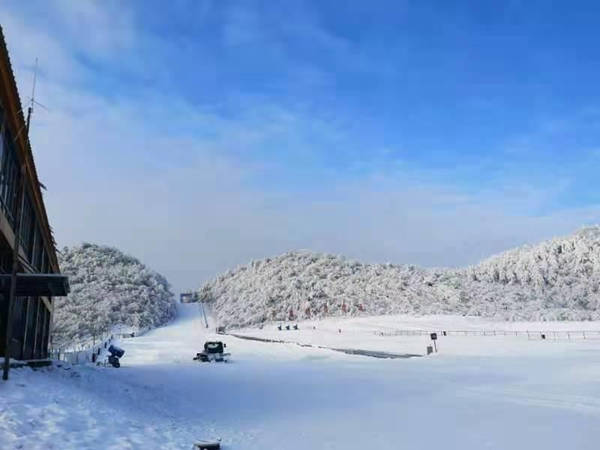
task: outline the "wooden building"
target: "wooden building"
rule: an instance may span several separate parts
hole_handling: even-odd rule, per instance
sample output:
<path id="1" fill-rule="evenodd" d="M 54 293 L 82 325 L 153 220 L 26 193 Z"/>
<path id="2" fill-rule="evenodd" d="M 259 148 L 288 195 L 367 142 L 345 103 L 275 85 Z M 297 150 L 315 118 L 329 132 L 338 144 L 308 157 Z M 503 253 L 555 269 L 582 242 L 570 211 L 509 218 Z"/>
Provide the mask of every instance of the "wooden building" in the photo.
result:
<path id="1" fill-rule="evenodd" d="M 20 360 L 33 360 L 47 357 L 52 324 L 53 296 L 68 293 L 68 282 L 66 277 L 58 275 L 60 271 L 54 243 L 30 146 L 26 124 L 3 33 L 0 26 L 0 355 L 5 356 L 6 342 L 9 342 L 9 357 Z M 16 229 L 20 229 L 19 238 L 17 281 L 15 293 L 16 297 L 9 308 L 9 297 Z M 20 221 L 15 219 L 19 213 Z"/>

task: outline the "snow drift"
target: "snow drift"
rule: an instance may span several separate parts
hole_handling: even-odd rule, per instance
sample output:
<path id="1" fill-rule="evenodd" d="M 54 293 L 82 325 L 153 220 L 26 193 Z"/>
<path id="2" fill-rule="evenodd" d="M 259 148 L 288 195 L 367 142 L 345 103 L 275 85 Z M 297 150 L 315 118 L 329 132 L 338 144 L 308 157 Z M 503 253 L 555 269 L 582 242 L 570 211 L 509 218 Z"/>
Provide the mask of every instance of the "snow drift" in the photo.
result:
<path id="1" fill-rule="evenodd" d="M 423 269 L 411 265 L 365 264 L 339 256 L 307 252 L 290 252 L 277 257 L 254 261 L 247 265 L 228 272 L 207 283 L 199 290 L 200 298 L 211 303 L 220 323 L 229 326 L 248 326 L 270 321 L 295 320 L 327 316 L 397 314 L 453 314 L 483 316 L 507 320 L 600 320 L 600 227 L 589 227 L 569 236 L 550 240 L 534 246 L 526 246 L 505 252 L 473 266 L 462 269 Z"/>
<path id="2" fill-rule="evenodd" d="M 69 276 L 71 291 L 68 297 L 55 299 L 53 344 L 58 345 L 69 342 L 84 340 L 108 331 L 116 325 L 124 325 L 136 330 L 156 327 L 169 321 L 175 314 L 175 301 L 169 285 L 163 276 L 149 269 L 138 260 L 110 247 L 86 243 L 72 248 L 65 247 L 59 254 L 59 260 L 62 272 Z"/>

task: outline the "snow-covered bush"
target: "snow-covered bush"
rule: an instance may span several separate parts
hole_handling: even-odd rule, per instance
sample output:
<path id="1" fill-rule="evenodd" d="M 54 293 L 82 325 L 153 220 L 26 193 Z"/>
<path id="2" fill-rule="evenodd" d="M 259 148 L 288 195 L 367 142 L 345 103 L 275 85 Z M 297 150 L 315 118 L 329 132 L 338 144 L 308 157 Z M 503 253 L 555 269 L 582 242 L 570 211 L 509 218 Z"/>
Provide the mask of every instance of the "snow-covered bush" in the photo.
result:
<path id="1" fill-rule="evenodd" d="M 59 261 L 62 273 L 68 275 L 71 291 L 67 298 L 54 298 L 54 328 L 53 341 L 56 346 L 100 336 L 117 325 L 125 325 L 134 329 L 152 328 L 168 322 L 175 315 L 175 301 L 168 282 L 163 276 L 149 269 L 138 260 L 110 247 L 85 243 L 79 246 L 63 249 L 59 254 Z"/>
<path id="2" fill-rule="evenodd" d="M 294 320 L 335 315 L 416 314 L 455 314 L 493 317 L 508 320 L 600 320 L 600 227 L 589 227 L 567 237 L 553 239 L 538 245 L 519 248 L 494 256 L 474 266 L 461 269 L 421 269 L 411 265 L 363 264 L 337 256 L 307 252 L 290 252 L 277 257 L 260 260 L 226 273 L 207 283 L 199 291 L 201 298 L 212 303 L 219 321 L 224 325 L 239 326 L 253 325 L 268 321 Z"/>

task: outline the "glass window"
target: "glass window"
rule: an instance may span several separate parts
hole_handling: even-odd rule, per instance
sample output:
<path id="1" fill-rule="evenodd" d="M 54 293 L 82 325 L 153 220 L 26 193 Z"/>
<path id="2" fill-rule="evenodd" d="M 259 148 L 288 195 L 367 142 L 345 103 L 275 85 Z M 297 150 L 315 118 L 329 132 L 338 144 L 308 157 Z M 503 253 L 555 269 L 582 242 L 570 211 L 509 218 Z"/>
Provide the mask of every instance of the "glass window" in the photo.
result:
<path id="1" fill-rule="evenodd" d="M 46 252 L 43 246 L 42 244 L 42 246 L 41 253 L 39 261 L 39 272 L 42 273 L 46 273 L 47 265 L 47 261 Z"/>
<path id="2" fill-rule="evenodd" d="M 21 243 L 29 261 L 32 262 L 34 245 L 34 231 L 36 227 L 35 221 L 35 217 L 31 200 L 29 194 L 26 194 L 24 199 L 23 208 L 21 216 Z"/>
<path id="3" fill-rule="evenodd" d="M 31 264 L 40 272 L 41 272 L 43 253 L 43 237 L 38 226 L 35 229 L 33 258 L 32 256 Z"/>
<path id="4" fill-rule="evenodd" d="M 20 177 L 13 142 L 9 130 L 5 128 L 4 145 L 4 157 L 2 163 L 0 195 L 6 213 L 12 225 L 14 226 L 14 220 L 17 204 L 17 187 Z"/>
<path id="5" fill-rule="evenodd" d="M 50 267 L 48 255 L 46 253 L 44 256 L 44 269 L 43 273 L 52 273 L 52 268 Z"/>
<path id="6" fill-rule="evenodd" d="M 0 168 L 2 165 L 4 150 L 4 126 L 2 118 L 2 113 L 0 110 Z"/>

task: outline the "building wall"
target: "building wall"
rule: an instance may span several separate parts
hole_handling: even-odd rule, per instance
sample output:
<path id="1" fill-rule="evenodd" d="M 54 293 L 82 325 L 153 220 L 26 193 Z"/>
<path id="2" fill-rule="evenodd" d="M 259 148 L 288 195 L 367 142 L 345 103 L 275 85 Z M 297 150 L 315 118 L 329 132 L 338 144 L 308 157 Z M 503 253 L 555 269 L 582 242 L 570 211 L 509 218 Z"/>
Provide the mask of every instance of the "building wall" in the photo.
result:
<path id="1" fill-rule="evenodd" d="M 46 358 L 48 354 L 48 344 L 51 313 L 40 297 L 19 297 L 16 301 L 13 307 L 13 314 L 11 348 L 10 354 L 12 358 L 26 360 Z"/>
<path id="2" fill-rule="evenodd" d="M 17 211 L 20 211 L 21 228 L 18 254 L 19 272 L 59 273 L 55 247 L 48 220 L 28 138 L 21 106 L 3 34 L 0 26 L 0 273 L 10 273 L 12 269 Z M 4 292 L 0 294 L 0 355 L 4 355 L 4 339 L 6 326 L 9 321 L 12 325 L 12 338 L 9 344 L 11 357 L 18 359 L 39 359 L 47 356 L 52 316 L 52 299 L 44 297 L 16 297 L 11 317 L 7 317 L 8 293 Z M 19 196 L 21 181 L 23 185 L 23 195 Z"/>

